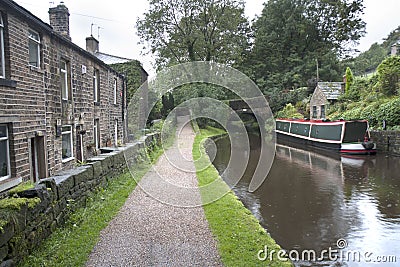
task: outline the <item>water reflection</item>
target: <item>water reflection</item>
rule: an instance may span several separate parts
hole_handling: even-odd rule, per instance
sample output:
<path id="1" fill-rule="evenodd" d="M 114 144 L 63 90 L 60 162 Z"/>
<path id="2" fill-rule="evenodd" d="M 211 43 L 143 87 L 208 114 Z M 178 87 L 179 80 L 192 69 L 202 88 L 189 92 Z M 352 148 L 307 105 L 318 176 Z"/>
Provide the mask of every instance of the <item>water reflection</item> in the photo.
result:
<path id="1" fill-rule="evenodd" d="M 248 184 L 258 160 L 257 138 L 253 138 L 251 142 L 252 148 L 249 165 L 244 176 L 234 190 L 238 196 L 283 248 L 290 250 L 295 249 L 299 250 L 312 249 L 318 252 L 329 247 L 336 248 L 336 241 L 342 237 L 348 241 L 348 250 L 373 253 L 371 257 L 377 256 L 396 255 L 398 264 L 400 260 L 400 158 L 387 157 L 383 155 L 356 157 L 341 157 L 337 154 L 327 153 L 322 154 L 318 151 L 309 151 L 278 144 L 274 163 L 266 181 L 255 193 L 248 192 Z M 217 142 L 218 150 L 214 163 L 219 171 L 223 171 L 229 158 L 228 149 L 230 140 L 222 139 Z M 297 262 L 296 266 L 378 266 L 366 262 L 361 258 L 361 262 L 355 262 L 351 261 L 343 263 L 334 262 L 327 259 L 320 263 L 312 262 Z M 225 172 L 227 177 L 236 170 L 234 168 Z M 394 266 L 399 265 L 386 263 L 384 266 Z"/>

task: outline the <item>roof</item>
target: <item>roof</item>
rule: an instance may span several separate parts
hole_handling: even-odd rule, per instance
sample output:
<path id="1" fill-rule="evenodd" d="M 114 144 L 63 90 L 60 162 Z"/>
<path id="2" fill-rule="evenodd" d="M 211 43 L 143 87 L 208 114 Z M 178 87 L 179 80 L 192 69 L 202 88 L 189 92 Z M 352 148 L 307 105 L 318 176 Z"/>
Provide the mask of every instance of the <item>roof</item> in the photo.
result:
<path id="1" fill-rule="evenodd" d="M 94 54 L 98 59 L 109 65 L 111 64 L 128 63 L 126 62 L 136 61 L 138 62 L 141 69 L 143 73 L 147 76 L 148 76 L 148 74 L 146 70 L 145 70 L 140 62 L 140 61 L 133 59 L 126 58 L 118 56 L 116 56 L 100 52 L 96 51 Z"/>
<path id="2" fill-rule="evenodd" d="M 317 87 L 319 87 L 324 94 L 326 96 L 327 100 L 337 100 L 338 98 L 342 93 L 342 82 L 318 82 Z"/>
<path id="3" fill-rule="evenodd" d="M 94 54 L 97 58 L 101 60 L 107 64 L 111 64 L 124 63 L 131 61 L 133 61 L 133 59 L 130 59 L 122 57 L 111 55 L 105 53 L 99 52 L 95 52 Z"/>
<path id="4" fill-rule="evenodd" d="M 57 38 L 58 40 L 71 47 L 76 51 L 82 53 L 86 56 L 94 60 L 98 63 L 114 71 L 108 64 L 103 61 L 87 51 L 83 49 L 76 44 L 71 41 L 58 33 L 48 24 L 44 22 L 33 14 L 15 2 L 11 0 L 1 0 L 1 4 L 3 5 L 13 13 L 19 15 L 21 19 L 26 20 L 31 24 L 32 24 L 44 31 L 51 36 Z"/>

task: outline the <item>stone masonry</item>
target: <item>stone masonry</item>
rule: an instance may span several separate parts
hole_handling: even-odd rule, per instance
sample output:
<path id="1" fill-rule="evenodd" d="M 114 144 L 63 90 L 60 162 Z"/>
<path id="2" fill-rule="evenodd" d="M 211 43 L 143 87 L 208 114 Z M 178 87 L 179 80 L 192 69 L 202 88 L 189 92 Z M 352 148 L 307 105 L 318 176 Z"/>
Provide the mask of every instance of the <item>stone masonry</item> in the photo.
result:
<path id="1" fill-rule="evenodd" d="M 126 79 L 91 53 L 70 42 L 68 21 L 69 11 L 63 4 L 49 10 L 51 26 L 45 23 L 11 0 L 1 0 L 0 8 L 3 24 L 3 40 L 5 75 L 0 80 L 0 125 L 8 130 L 8 144 L 9 170 L 8 175 L 0 177 L 0 191 L 3 191 L 23 181 L 31 180 L 35 181 L 74 167 L 78 161 L 84 161 L 100 152 L 100 147 L 116 147 L 118 142 L 124 143 L 126 137 L 124 126 L 126 125 L 124 116 L 126 89 Z M 39 36 L 39 66 L 33 66 L 30 62 L 31 37 L 32 32 Z M 72 155 L 66 160 L 63 156 L 63 142 L 62 129 L 71 129 L 72 141 Z M 68 97 L 62 97 L 63 61 L 66 65 L 66 83 L 68 87 Z M 95 124 L 98 120 L 99 145 L 95 147 Z M 94 101 L 95 84 L 99 87 L 98 101 Z"/>

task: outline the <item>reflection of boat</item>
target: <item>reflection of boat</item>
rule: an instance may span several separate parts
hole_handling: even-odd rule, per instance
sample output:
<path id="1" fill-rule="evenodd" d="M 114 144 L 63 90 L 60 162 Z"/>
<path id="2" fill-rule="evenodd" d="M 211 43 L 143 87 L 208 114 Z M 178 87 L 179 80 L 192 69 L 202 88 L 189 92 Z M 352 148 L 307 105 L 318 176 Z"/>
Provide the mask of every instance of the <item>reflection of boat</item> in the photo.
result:
<path id="1" fill-rule="evenodd" d="M 332 150 L 345 154 L 376 154 L 376 144 L 371 141 L 368 129 L 368 123 L 366 120 L 352 121 L 333 121 L 331 122 L 319 120 L 308 120 L 286 119 L 276 119 L 276 131 L 278 138 L 292 141 L 314 146 L 320 148 Z"/>
<path id="2" fill-rule="evenodd" d="M 373 166 L 375 160 L 374 158 L 366 157 L 358 156 L 360 157 L 346 155 L 342 156 L 336 153 L 326 151 L 325 153 L 320 153 L 321 151 L 316 152 L 314 151 L 288 146 L 280 144 L 276 144 L 276 156 L 283 159 L 290 160 L 291 162 L 310 169 L 314 171 L 318 171 L 322 173 L 335 173 L 344 180 L 346 176 L 347 177 L 351 177 L 353 175 L 346 175 L 346 173 L 357 171 L 363 171 L 363 166 Z"/>

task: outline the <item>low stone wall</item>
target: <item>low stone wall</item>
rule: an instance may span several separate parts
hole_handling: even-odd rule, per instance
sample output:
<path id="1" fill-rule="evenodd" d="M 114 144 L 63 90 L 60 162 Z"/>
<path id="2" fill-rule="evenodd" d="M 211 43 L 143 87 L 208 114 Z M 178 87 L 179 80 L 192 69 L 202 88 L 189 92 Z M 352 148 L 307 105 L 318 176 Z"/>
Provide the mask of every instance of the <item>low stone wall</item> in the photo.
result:
<path id="1" fill-rule="evenodd" d="M 400 156 L 400 131 L 371 131 L 371 137 L 373 141 L 377 143 L 377 147 L 378 151 Z"/>
<path id="2" fill-rule="evenodd" d="M 58 227 L 64 224 L 71 212 L 86 204 L 86 200 L 94 190 L 100 187 L 106 187 L 108 181 L 121 174 L 126 170 L 125 154 L 130 162 L 130 167 L 133 162 L 138 163 L 142 158 L 141 154 L 145 153 L 145 148 L 152 150 L 155 144 L 160 144 L 160 133 L 147 135 L 137 142 L 109 153 L 103 154 L 87 160 L 87 164 L 58 174 L 52 177 L 43 179 L 32 189 L 17 192 L 5 199 L 0 200 L 0 258 L 1 266 L 12 266 L 26 256 Z"/>

